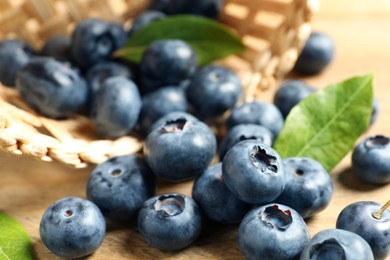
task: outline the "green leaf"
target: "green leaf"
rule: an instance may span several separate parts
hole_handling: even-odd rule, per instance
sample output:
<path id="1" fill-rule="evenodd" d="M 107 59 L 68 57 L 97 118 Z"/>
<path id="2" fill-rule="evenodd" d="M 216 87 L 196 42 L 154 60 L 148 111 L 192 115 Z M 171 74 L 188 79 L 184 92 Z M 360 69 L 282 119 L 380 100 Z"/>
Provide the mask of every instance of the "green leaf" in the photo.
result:
<path id="1" fill-rule="evenodd" d="M 351 78 L 340 83 L 331 85 L 314 93 L 296 105 L 291 111 L 286 119 L 285 124 L 274 145 L 275 150 L 279 153 L 282 158 L 291 157 L 310 157 L 320 162 L 328 172 L 352 149 L 356 141 L 368 127 L 372 110 L 373 96 L 372 80 L 374 80 L 371 74 Z"/>
<path id="2" fill-rule="evenodd" d="M 0 213 L 0 259 L 10 260 L 19 259 L 17 260 L 33 259 L 31 242 L 29 236 L 23 227 L 14 219 L 1 212 Z"/>
<path id="3" fill-rule="evenodd" d="M 211 62 L 217 59 L 223 58 L 232 54 L 242 52 L 245 48 L 241 41 L 241 39 L 226 26 L 214 20 L 198 16 L 190 15 L 175 15 L 156 21 L 141 29 L 132 35 L 124 47 L 116 52 L 114 56 L 121 57 L 139 64 L 144 49 L 155 40 L 172 39 L 180 39 L 185 41 L 193 47 L 197 55 L 199 65 L 203 65 Z"/>

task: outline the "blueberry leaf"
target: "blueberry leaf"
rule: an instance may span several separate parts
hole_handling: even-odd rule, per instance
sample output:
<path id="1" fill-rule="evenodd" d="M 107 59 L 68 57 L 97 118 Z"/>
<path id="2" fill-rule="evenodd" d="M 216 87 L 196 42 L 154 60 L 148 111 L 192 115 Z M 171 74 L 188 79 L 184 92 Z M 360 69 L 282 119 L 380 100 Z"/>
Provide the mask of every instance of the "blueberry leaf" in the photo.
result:
<path id="1" fill-rule="evenodd" d="M 185 41 L 193 47 L 197 55 L 199 65 L 207 64 L 215 60 L 223 58 L 243 51 L 244 47 L 239 37 L 224 25 L 211 19 L 193 15 L 175 15 L 154 22 L 146 26 L 135 33 L 128 40 L 123 48 L 115 52 L 115 56 L 137 63 L 140 62 L 144 49 L 151 43 L 156 40 L 171 39 L 180 39 Z"/>
<path id="2" fill-rule="evenodd" d="M 372 80 L 374 79 L 371 74 L 354 77 L 339 83 L 330 85 L 314 93 L 296 105 L 290 112 L 286 119 L 285 124 L 274 145 L 275 150 L 284 158 L 297 156 L 302 157 L 310 157 L 320 162 L 329 173 L 336 165 L 353 147 L 356 141 L 361 135 L 368 128 L 372 110 L 373 96 Z"/>
<path id="3" fill-rule="evenodd" d="M 14 219 L 4 213 L 0 212 L 0 259 L 33 259 L 31 242 L 29 237 L 27 233 L 23 227 Z"/>

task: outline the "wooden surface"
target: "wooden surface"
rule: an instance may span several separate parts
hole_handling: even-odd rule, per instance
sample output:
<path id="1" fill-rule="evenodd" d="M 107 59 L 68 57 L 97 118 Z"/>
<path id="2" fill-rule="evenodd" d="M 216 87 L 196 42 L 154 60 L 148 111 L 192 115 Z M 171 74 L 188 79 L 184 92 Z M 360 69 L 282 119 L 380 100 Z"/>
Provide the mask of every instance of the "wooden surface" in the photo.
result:
<path id="1" fill-rule="evenodd" d="M 340 81 L 352 76 L 370 72 L 374 74 L 375 95 L 381 104 L 381 110 L 377 121 L 363 136 L 379 134 L 390 135 L 390 2 L 386 0 L 369 1 L 365 0 L 326 0 L 321 3 L 320 9 L 314 20 L 313 28 L 327 33 L 335 40 L 337 56 L 331 66 L 320 75 L 304 79 L 313 86 L 322 87 L 328 84 Z M 85 185 L 92 168 L 75 170 L 58 163 L 45 163 L 24 157 L 20 157 L 0 152 L 0 210 L 14 217 L 22 223 L 31 236 L 35 253 L 38 259 L 57 259 L 42 244 L 39 237 L 39 222 L 44 211 L 52 202 L 66 196 L 76 196 L 85 197 Z M 88 259 L 244 259 L 236 245 L 236 226 L 209 226 L 194 245 L 178 253 L 165 253 L 153 248 L 142 241 L 134 223 L 124 226 L 108 225 L 107 236 L 101 248 Z M 335 192 L 330 206 L 307 222 L 311 235 L 323 229 L 334 228 L 338 213 L 347 205 L 353 202 L 363 200 L 373 200 L 384 204 L 390 197 L 390 185 L 379 186 L 369 185 L 357 180 L 350 169 L 350 154 L 330 173 L 334 182 Z M 158 193 L 169 191 L 178 191 L 189 195 L 191 191 L 191 182 L 177 184 L 159 184 Z M 264 100 L 270 101 L 275 90 L 269 90 L 264 95 Z"/>

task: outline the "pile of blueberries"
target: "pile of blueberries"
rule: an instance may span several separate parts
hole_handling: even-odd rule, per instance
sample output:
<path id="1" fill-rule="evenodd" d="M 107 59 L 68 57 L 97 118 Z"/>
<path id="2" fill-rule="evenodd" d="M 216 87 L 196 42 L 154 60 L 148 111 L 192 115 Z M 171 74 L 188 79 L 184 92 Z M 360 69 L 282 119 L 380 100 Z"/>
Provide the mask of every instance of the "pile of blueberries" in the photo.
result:
<path id="1" fill-rule="evenodd" d="M 161 250 L 176 251 L 186 248 L 198 238 L 205 220 L 238 225 L 238 246 L 247 259 L 364 259 L 385 258 L 390 252 L 390 211 L 379 212 L 382 206 L 373 202 L 358 202 L 348 206 L 341 212 L 335 229 L 321 231 L 311 239 L 305 221 L 327 207 L 333 196 L 333 181 L 321 164 L 310 158 L 295 157 L 282 159 L 272 146 L 289 112 L 295 105 L 316 90 L 301 80 L 288 80 L 281 85 L 275 95 L 273 104 L 260 101 L 240 103 L 243 91 L 239 77 L 231 69 L 218 65 L 197 66 L 197 57 L 192 47 L 185 42 L 177 39 L 155 41 L 147 47 L 138 66 L 112 57 L 113 52 L 118 49 L 139 29 L 153 22 L 178 13 L 188 13 L 216 18 L 223 1 L 199 1 L 199 6 L 187 1 L 151 1 L 150 9 L 141 14 L 127 32 L 122 26 L 97 19 L 89 19 L 79 23 L 70 38 L 58 36 L 49 39 L 39 53 L 20 40 L 5 40 L 0 43 L 0 82 L 10 87 L 15 86 L 28 104 L 40 114 L 60 120 L 79 113 L 90 116 L 100 134 L 106 138 L 116 138 L 137 131 L 145 137 L 143 156 L 129 155 L 113 157 L 95 167 L 86 186 L 87 199 L 68 197 L 57 201 L 47 208 L 41 220 L 40 231 L 42 241 L 55 255 L 71 258 L 87 256 L 97 250 L 104 240 L 106 229 L 106 219 L 121 222 L 137 221 L 140 234 L 146 242 Z M 354 170 L 364 180 L 375 183 L 386 183 L 390 181 L 389 138 L 376 136 L 365 140 L 355 148 L 353 155 Z M 298 72 L 308 74 L 320 73 L 331 61 L 334 53 L 332 40 L 323 33 L 314 32 L 308 40 L 294 68 Z M 173 183 L 194 179 L 192 197 L 179 193 L 155 194 L 157 178 Z M 226 135 L 218 137 L 209 125 L 226 117 Z M 378 111 L 378 104 L 375 100 L 372 120 L 373 124 Z"/>

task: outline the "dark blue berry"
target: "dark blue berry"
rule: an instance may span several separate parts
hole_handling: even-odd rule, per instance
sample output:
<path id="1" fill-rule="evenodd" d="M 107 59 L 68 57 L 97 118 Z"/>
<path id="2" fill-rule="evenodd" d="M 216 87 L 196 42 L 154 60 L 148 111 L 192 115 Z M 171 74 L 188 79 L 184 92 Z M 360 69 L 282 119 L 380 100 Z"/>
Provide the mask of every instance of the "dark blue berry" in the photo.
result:
<path id="1" fill-rule="evenodd" d="M 47 40 L 41 50 L 40 54 L 43 56 L 47 56 L 63 61 L 71 61 L 71 53 L 70 49 L 71 45 L 71 41 L 69 37 L 62 35 L 56 35 L 58 36 L 53 36 L 47 39 Z"/>
<path id="2" fill-rule="evenodd" d="M 184 86 L 188 85 L 190 79 L 196 71 L 197 62 L 195 53 L 191 46 L 180 40 L 158 40 L 149 45 L 145 50 L 142 57 L 140 65 L 140 72 L 141 88 L 144 93 L 150 92 L 165 86 Z"/>
<path id="3" fill-rule="evenodd" d="M 137 87 L 134 82 L 127 78 L 120 76 L 114 76 L 116 77 L 111 77 L 104 81 L 93 100 L 92 111 L 92 119 L 98 130 L 104 137 L 115 138 L 128 134 L 133 128 L 137 122 L 141 107 L 141 98 Z"/>
<path id="4" fill-rule="evenodd" d="M 238 243 L 240 249 L 247 259 L 272 259 L 274 260 L 297 259 L 310 239 L 308 229 L 302 217 L 292 208 L 279 204 L 268 204 L 255 208 L 246 214 L 239 227 L 238 234 Z"/>
<path id="5" fill-rule="evenodd" d="M 26 43 L 19 40 L 15 40 L 7 39 L 0 42 L 0 83 L 6 86 L 11 87 L 15 87 L 15 81 L 17 73 L 25 64 L 27 64 L 30 59 L 34 54 L 33 49 Z"/>
<path id="6" fill-rule="evenodd" d="M 222 173 L 222 163 L 218 163 L 209 167 L 195 180 L 192 191 L 192 197 L 199 205 L 207 217 L 212 220 L 222 223 L 239 223 L 252 206 L 236 198 L 230 190 L 226 187 Z"/>
<path id="7" fill-rule="evenodd" d="M 373 254 L 369 246 L 365 240 L 356 234 L 345 230 L 337 229 L 327 229 L 321 231 L 314 235 L 310 241 L 301 253 L 300 260 L 310 260 L 314 259 L 333 260 L 339 259 L 348 260 L 373 260 L 374 258 Z"/>
<path id="8" fill-rule="evenodd" d="M 158 10 L 165 13 L 169 15 L 180 14 L 190 14 L 204 16 L 211 18 L 217 18 L 221 11 L 225 0 L 199 0 L 195 2 L 188 0 L 152 0 L 149 6 L 149 9 Z"/>
<path id="9" fill-rule="evenodd" d="M 168 193 L 151 198 L 145 202 L 139 213 L 138 220 L 138 226 L 141 236 L 151 245 L 162 250 L 166 250 L 173 251 L 180 250 L 188 246 L 196 240 L 200 234 L 202 221 L 201 216 L 201 212 L 197 204 L 192 198 L 182 194 L 176 193 Z"/>
<path id="10" fill-rule="evenodd" d="M 104 215 L 111 219 L 123 221 L 130 221 L 136 218 L 139 210 L 142 206 L 144 202 L 155 194 L 155 176 L 144 160 L 134 155 L 125 155 L 113 157 L 96 166 L 89 179 L 87 185 L 87 198 L 96 204 L 100 209 Z"/>
<path id="11" fill-rule="evenodd" d="M 206 124 L 191 116 L 186 116 L 186 113 L 183 113 L 177 117 L 173 117 L 169 114 L 161 118 L 163 124 L 154 127 L 147 137 L 144 147 L 144 152 L 146 160 L 153 171 L 158 176 L 169 181 L 181 181 L 195 177 L 202 173 L 208 166 L 212 160 L 216 152 L 216 138 L 214 134 Z"/>
<path id="12" fill-rule="evenodd" d="M 42 241 L 47 248 L 56 255 L 67 258 L 80 258 L 91 254 L 99 248 L 103 241 L 105 236 L 106 226 L 105 219 L 97 206 L 93 203 L 87 200 L 75 197 L 67 197 L 57 201 L 48 207 L 42 217 L 40 224 L 40 236 Z"/>
<path id="13" fill-rule="evenodd" d="M 302 157 L 291 157 L 283 160 L 283 164 L 286 175 L 286 184 L 282 194 L 274 201 L 276 202 L 290 207 L 294 209 L 304 218 L 308 218 L 316 214 L 326 208 L 332 199 L 333 193 L 333 183 L 328 173 L 320 163 L 310 158 Z"/>
<path id="14" fill-rule="evenodd" d="M 312 32 L 305 44 L 298 58 L 294 67 L 294 70 L 300 73 L 307 74 L 317 74 L 324 70 L 331 62 L 335 54 L 335 48 L 333 40 L 326 34 L 321 32 Z"/>
<path id="15" fill-rule="evenodd" d="M 227 152 L 222 162 L 222 168 L 225 183 L 237 198 L 251 204 L 263 204 L 271 202 L 277 198 L 282 192 L 285 186 L 285 175 L 282 160 L 277 152 L 270 147 L 257 140 L 246 140 L 237 143 Z"/>
<path id="16" fill-rule="evenodd" d="M 42 115 L 54 118 L 62 118 L 71 116 L 80 110 L 86 103 L 88 95 L 88 88 L 85 81 L 76 70 L 71 67 L 69 63 L 60 62 L 52 58 L 44 57 L 31 59 L 17 74 L 16 85 L 23 99 L 33 108 Z"/>
<path id="17" fill-rule="evenodd" d="M 202 118 L 210 118 L 222 115 L 226 111 L 234 107 L 242 95 L 242 88 L 240 79 L 235 72 L 225 67 L 216 65 L 208 65 L 198 70 L 191 79 L 191 82 L 187 89 L 187 96 L 196 114 Z"/>

